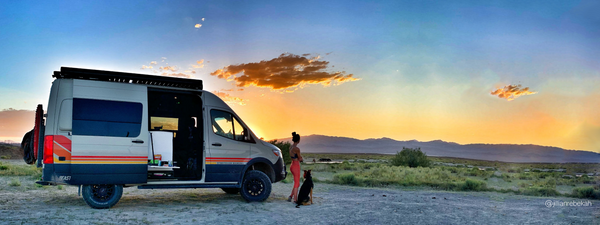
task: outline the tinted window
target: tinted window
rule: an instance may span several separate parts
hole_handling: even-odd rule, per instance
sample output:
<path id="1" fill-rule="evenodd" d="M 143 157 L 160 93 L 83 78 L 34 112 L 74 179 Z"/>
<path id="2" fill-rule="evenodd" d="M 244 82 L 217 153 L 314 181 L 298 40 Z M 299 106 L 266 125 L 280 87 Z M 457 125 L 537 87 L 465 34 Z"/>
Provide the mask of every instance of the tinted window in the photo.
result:
<path id="1" fill-rule="evenodd" d="M 142 114 L 143 108 L 142 103 L 131 102 L 113 101 L 89 99 L 81 99 L 75 98 L 73 101 L 73 135 L 107 136 L 122 137 L 135 137 L 139 136 L 141 129 Z"/>

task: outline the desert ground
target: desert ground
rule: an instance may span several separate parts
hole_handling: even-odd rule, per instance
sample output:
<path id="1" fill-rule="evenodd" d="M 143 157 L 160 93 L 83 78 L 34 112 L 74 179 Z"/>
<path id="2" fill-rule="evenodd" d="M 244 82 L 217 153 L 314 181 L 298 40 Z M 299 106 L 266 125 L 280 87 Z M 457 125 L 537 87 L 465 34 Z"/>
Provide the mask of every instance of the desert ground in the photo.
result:
<path id="1" fill-rule="evenodd" d="M 355 187 L 321 183 L 315 184 L 313 205 L 296 208 L 294 204 L 286 201 L 292 187 L 292 183 L 277 183 L 273 185 L 273 191 L 267 201 L 258 203 L 247 203 L 238 195 L 227 194 L 219 189 L 140 190 L 134 187 L 125 188 L 123 197 L 115 207 L 105 210 L 91 209 L 78 194 L 77 186 L 63 186 L 35 187 L 32 178 L 20 177 L 21 186 L 12 186 L 8 184 L 14 181 L 14 177 L 0 177 L 0 223 L 5 224 L 200 224 L 284 224 L 288 223 L 305 224 L 518 224 L 533 223 L 556 224 L 600 224 L 600 201 L 590 200 L 592 206 L 562 206 L 547 207 L 545 201 L 589 201 L 584 199 L 535 197 L 492 192 L 451 192 L 413 188 L 373 188 Z"/>

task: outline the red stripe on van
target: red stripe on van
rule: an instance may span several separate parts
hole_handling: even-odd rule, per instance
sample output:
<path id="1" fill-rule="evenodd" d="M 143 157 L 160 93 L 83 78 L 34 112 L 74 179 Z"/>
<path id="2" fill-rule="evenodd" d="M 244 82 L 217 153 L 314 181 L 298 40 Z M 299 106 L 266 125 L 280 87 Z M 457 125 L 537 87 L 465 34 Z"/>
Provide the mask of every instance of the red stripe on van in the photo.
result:
<path id="1" fill-rule="evenodd" d="M 213 159 L 215 160 L 224 159 L 231 160 L 229 159 L 234 160 L 249 160 L 252 158 L 234 158 L 218 157 L 207 157 L 207 159 Z"/>
<path id="2" fill-rule="evenodd" d="M 72 158 L 113 158 L 118 159 L 116 158 L 131 159 L 146 159 L 149 157 L 145 156 L 72 156 Z"/>

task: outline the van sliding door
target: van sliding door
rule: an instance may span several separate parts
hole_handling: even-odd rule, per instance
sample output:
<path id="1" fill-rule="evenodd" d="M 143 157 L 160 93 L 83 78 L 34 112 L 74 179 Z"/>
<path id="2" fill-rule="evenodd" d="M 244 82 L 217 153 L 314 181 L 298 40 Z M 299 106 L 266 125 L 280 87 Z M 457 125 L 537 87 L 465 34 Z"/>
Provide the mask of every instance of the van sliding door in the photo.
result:
<path id="1" fill-rule="evenodd" d="M 141 85 L 81 80 L 74 80 L 73 95 L 72 136 L 72 145 L 71 168 L 73 184 L 128 184 L 145 183 L 147 178 L 148 141 L 147 112 L 147 87 Z"/>

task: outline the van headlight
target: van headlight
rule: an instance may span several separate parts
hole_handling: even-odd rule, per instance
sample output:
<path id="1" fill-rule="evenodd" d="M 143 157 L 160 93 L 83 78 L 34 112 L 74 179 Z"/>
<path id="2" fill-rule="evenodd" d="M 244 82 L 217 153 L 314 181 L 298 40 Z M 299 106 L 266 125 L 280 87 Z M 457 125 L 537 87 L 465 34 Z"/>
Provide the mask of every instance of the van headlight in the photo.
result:
<path id="1" fill-rule="evenodd" d="M 278 149 L 272 149 L 272 150 L 275 156 L 276 155 L 278 157 L 282 158 L 282 154 L 280 150 Z"/>

